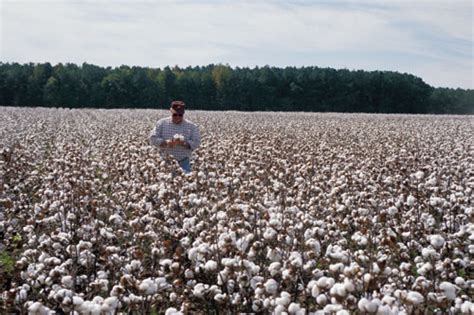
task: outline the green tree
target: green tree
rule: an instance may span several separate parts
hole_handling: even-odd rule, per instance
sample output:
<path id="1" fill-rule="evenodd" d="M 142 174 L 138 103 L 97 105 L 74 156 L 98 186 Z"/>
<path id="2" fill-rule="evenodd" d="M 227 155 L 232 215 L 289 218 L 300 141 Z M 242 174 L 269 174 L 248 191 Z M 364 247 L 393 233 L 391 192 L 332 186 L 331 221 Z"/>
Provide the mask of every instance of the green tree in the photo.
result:
<path id="1" fill-rule="evenodd" d="M 293 67 L 279 68 L 267 66 L 252 68 L 234 68 L 223 64 L 181 68 L 177 67 L 160 69 L 123 66 L 115 68 L 105 68 L 85 63 L 80 66 L 73 64 L 34 64 L 0 63 L 0 105 L 17 106 L 118 107 L 141 107 L 166 108 L 172 99 L 184 99 L 192 108 L 222 110 L 247 110 L 322 111 L 392 113 L 439 113 L 470 114 L 474 113 L 474 90 L 433 88 L 416 76 L 389 71 L 368 71 L 311 67 Z"/>

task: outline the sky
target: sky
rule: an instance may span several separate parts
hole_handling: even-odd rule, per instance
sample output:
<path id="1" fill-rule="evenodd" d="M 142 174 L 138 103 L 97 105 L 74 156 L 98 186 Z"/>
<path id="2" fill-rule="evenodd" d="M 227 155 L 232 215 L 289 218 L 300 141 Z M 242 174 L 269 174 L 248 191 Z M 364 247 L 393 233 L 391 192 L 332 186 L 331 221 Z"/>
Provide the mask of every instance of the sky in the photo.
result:
<path id="1" fill-rule="evenodd" d="M 474 89 L 473 50 L 473 4 L 471 0 L 342 0 L 302 1 L 256 0 L 252 1 L 204 0 L 165 1 L 99 0 L 0 0 L 0 62 L 37 63 L 49 62 L 53 64 L 70 62 L 80 65 L 84 63 L 114 67 L 123 65 L 159 68 L 176 65 L 182 67 L 215 64 L 227 64 L 233 67 L 278 66 L 313 66 L 341 69 L 374 71 L 379 70 L 413 74 L 432 86 L 439 87 Z"/>

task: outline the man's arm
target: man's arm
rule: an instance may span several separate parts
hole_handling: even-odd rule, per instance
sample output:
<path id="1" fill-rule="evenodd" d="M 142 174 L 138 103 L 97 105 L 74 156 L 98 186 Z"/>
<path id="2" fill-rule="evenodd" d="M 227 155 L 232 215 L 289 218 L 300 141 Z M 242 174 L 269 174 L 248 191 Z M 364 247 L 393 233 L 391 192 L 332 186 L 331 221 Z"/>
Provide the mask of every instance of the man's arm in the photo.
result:
<path id="1" fill-rule="evenodd" d="M 166 144 L 165 140 L 163 138 L 163 121 L 159 120 L 161 121 L 158 121 L 155 127 L 150 134 L 149 139 L 150 144 L 156 146 L 165 146 Z"/>
<path id="2" fill-rule="evenodd" d="M 190 138 L 187 142 L 188 146 L 189 144 L 189 149 L 194 150 L 198 148 L 201 142 L 200 134 L 199 129 L 195 124 L 191 130 L 191 134 Z"/>

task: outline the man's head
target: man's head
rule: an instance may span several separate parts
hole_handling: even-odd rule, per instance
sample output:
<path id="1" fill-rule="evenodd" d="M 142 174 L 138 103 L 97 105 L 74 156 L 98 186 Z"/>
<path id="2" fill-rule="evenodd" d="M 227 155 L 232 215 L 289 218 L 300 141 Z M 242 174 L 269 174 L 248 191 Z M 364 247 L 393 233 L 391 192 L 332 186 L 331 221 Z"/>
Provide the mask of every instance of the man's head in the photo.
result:
<path id="1" fill-rule="evenodd" d="M 173 122 L 178 124 L 182 122 L 185 110 L 185 104 L 183 101 L 179 101 L 175 100 L 176 101 L 172 101 L 171 104 L 170 110 L 172 115 L 172 120 Z"/>

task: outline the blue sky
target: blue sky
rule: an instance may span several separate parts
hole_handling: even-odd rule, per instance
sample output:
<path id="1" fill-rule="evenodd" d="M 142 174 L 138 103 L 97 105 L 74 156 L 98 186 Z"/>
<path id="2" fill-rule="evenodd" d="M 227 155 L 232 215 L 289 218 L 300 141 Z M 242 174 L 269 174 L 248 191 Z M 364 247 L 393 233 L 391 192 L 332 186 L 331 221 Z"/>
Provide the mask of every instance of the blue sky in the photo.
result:
<path id="1" fill-rule="evenodd" d="M 432 86 L 473 88 L 473 5 L 471 0 L 357 0 L 309 1 L 228 1 L 196 0 L 192 1 L 66 0 L 0 0 L 0 62 L 11 62 L 89 63 L 105 66 L 134 65 L 152 67 L 202 65 L 222 63 L 235 67 L 276 66 L 313 66 L 355 70 L 385 70 L 415 74 Z"/>

